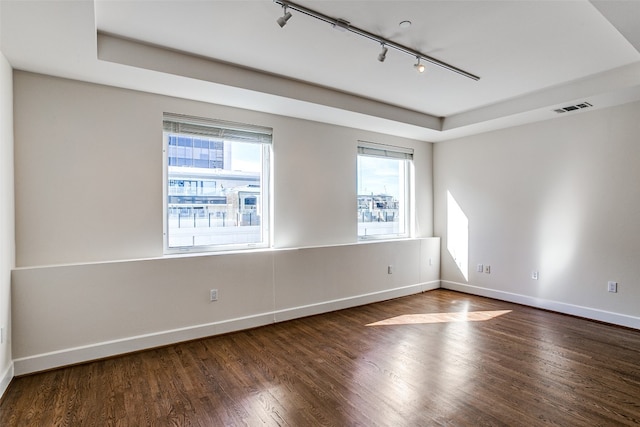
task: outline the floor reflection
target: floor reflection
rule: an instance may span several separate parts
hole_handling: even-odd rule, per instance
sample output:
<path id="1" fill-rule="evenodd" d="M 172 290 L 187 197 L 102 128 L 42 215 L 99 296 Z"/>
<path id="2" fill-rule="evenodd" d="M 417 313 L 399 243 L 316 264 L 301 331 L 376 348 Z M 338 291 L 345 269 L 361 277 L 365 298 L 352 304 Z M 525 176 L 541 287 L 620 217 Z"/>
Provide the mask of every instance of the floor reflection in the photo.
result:
<path id="1" fill-rule="evenodd" d="M 445 313 L 432 313 L 410 314 L 397 316 L 365 325 L 368 326 L 377 326 L 397 325 L 420 324 L 444 323 L 457 322 L 476 322 L 489 320 L 507 314 L 513 310 L 498 310 L 496 311 L 453 312 Z"/>

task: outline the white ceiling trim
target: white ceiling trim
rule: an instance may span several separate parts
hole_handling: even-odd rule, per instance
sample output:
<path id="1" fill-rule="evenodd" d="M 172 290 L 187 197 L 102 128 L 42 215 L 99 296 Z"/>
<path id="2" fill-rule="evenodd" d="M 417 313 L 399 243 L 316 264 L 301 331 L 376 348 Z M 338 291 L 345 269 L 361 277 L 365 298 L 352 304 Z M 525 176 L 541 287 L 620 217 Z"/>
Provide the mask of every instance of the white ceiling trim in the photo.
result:
<path id="1" fill-rule="evenodd" d="M 597 73 L 568 80 L 550 87 L 540 87 L 526 94 L 516 91 L 496 96 L 497 102 L 485 104 L 475 95 L 477 82 L 448 82 L 450 76 L 434 74 L 422 81 L 419 92 L 414 85 L 398 86 L 405 77 L 397 78 L 397 74 L 385 74 L 384 85 L 376 84 L 376 79 L 368 82 L 370 90 L 359 96 L 323 86 L 318 82 L 305 82 L 249 68 L 251 64 L 230 63 L 111 36 L 97 35 L 96 4 L 93 0 L 77 1 L 1 1 L 0 50 L 15 69 L 107 85 L 322 122 L 426 141 L 436 142 L 540 120 L 566 116 L 553 113 L 554 109 L 577 102 L 589 101 L 597 108 L 640 100 L 640 56 L 636 50 L 640 42 L 637 35 L 638 14 L 629 13 L 629 8 L 639 11 L 640 2 L 627 2 L 623 11 L 614 8 L 618 2 L 593 2 L 596 6 L 583 2 L 560 2 L 565 18 L 576 25 L 568 13 L 576 6 L 580 16 L 597 27 L 584 29 L 593 36 L 603 35 L 600 50 L 609 47 L 617 52 L 605 65 L 588 50 L 590 70 L 600 69 Z M 406 106 L 415 104 L 393 104 L 379 94 L 381 87 L 387 90 L 391 87 L 403 96 L 414 91 L 419 100 L 438 105 L 450 94 L 471 99 L 472 103 L 451 105 L 444 110 L 453 112 L 442 118 Z M 552 3 L 540 6 L 538 2 L 481 2 L 472 2 L 485 20 L 509 20 L 512 12 L 521 17 L 520 3 L 531 7 L 551 7 Z M 477 68 L 484 81 L 490 80 L 492 70 L 499 72 L 505 58 L 504 53 L 493 58 L 501 64 L 494 65 L 476 49 L 465 55 L 450 57 L 456 63 L 462 59 L 484 65 Z M 421 13 L 428 12 L 442 13 L 444 20 L 449 7 L 467 14 L 456 2 L 424 2 L 424 6 L 417 6 L 418 2 L 404 2 Z M 448 28 L 450 39 L 440 39 L 447 54 L 455 54 L 461 40 L 468 44 L 472 39 Z M 272 2 L 251 2 L 253 17 L 260 26 L 265 15 L 272 15 Z M 383 12 L 396 9 L 392 1 L 377 3 L 376 16 L 363 12 L 373 22 L 386 22 Z M 337 2 L 322 3 L 347 14 L 356 2 Z M 288 66 L 302 60 L 290 54 L 276 57 Z M 373 55 L 367 51 L 354 51 L 356 64 Z M 425 34 L 415 34 L 416 39 L 443 36 L 427 27 Z M 151 2 L 128 2 L 160 13 Z M 254 39 L 267 33 L 273 37 L 270 28 L 278 25 L 271 21 L 264 31 L 253 35 Z M 277 33 L 280 41 L 289 43 L 294 33 Z M 125 19 L 116 9 L 111 10 L 114 22 Z M 372 71 L 368 68 L 359 75 L 362 80 L 370 79 Z M 536 69 L 547 72 L 554 71 L 554 63 L 544 69 L 536 62 Z M 530 82 L 515 73 L 514 77 L 525 87 Z M 385 73 L 395 70 L 388 61 L 383 64 Z M 298 31 L 315 31 L 310 26 L 296 27 Z M 237 2 L 221 2 L 223 9 Z M 245 45 L 237 45 L 241 53 L 245 52 Z M 483 13 L 485 3 L 492 13 Z M 538 10 L 538 20 L 546 16 Z M 463 104 L 472 108 L 461 112 Z M 106 2 L 102 6 L 119 4 Z M 631 40 L 628 44 L 621 34 Z M 500 85 L 490 87 L 499 91 Z M 482 31 L 474 35 L 486 36 Z"/>
<path id="2" fill-rule="evenodd" d="M 556 118 L 555 109 L 576 102 L 591 101 L 595 109 L 640 100 L 640 63 L 628 65 L 564 85 L 553 87 L 496 104 L 443 118 L 437 117 L 303 82 L 225 63 L 106 34 L 98 34 L 97 55 L 100 60 L 143 69 L 178 77 L 199 80 L 230 89 L 228 97 L 210 89 L 210 102 L 352 127 L 356 123 L 373 131 L 435 142 L 526 123 Z M 175 90 L 167 90 L 165 94 L 173 96 L 187 96 L 180 93 L 180 84 L 164 86 Z M 285 102 L 298 108 L 284 107 Z M 278 100 L 278 109 L 274 107 L 274 99 Z"/>
<path id="3" fill-rule="evenodd" d="M 372 100 L 303 82 L 205 58 L 104 34 L 98 34 L 98 59 L 173 75 L 205 81 L 230 87 L 323 106 L 393 121 L 403 124 L 440 131 L 442 127 L 440 118 Z M 256 105 L 244 106 L 244 108 L 256 109 Z"/>
<path id="4" fill-rule="evenodd" d="M 606 106 L 594 100 L 603 94 L 624 91 L 633 93 L 640 89 L 640 62 L 638 62 L 574 81 L 569 83 L 544 89 L 533 93 L 481 108 L 450 116 L 444 119 L 443 131 L 456 129 L 518 114 L 536 111 L 543 109 L 548 113 L 546 118 L 556 118 L 555 109 L 576 102 L 582 102 L 592 100 L 595 108 Z M 630 102 L 640 99 L 633 97 L 626 97 L 620 102 Z"/>

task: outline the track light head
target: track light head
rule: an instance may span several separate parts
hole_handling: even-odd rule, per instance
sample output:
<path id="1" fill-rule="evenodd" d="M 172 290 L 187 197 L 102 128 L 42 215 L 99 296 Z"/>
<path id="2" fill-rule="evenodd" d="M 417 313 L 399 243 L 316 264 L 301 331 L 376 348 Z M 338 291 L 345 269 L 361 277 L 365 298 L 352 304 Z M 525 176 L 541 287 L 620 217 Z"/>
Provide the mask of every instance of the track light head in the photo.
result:
<path id="1" fill-rule="evenodd" d="M 348 31 L 350 26 L 350 22 L 343 19 L 336 19 L 334 23 L 333 24 L 333 28 L 339 31 L 344 32 Z"/>
<path id="2" fill-rule="evenodd" d="M 420 57 L 416 57 L 417 61 L 417 63 L 413 65 L 416 69 L 418 73 L 424 73 L 425 69 L 425 67 L 424 65 L 420 63 Z"/>
<path id="3" fill-rule="evenodd" d="M 388 50 L 388 48 L 382 44 L 382 50 L 378 56 L 378 61 L 383 62 L 384 62 L 386 58 L 386 54 Z"/>
<path id="4" fill-rule="evenodd" d="M 282 28 L 286 25 L 287 21 L 292 17 L 291 13 L 286 10 L 286 6 L 283 7 L 284 11 L 284 15 L 281 17 L 277 19 L 277 21 L 278 25 Z"/>

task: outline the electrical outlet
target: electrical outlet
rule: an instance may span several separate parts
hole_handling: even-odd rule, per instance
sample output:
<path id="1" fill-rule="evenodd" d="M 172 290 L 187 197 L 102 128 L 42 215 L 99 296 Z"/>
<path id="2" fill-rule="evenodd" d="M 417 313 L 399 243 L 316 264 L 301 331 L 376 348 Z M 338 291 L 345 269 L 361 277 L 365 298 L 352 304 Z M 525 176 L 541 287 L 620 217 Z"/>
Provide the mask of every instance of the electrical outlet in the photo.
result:
<path id="1" fill-rule="evenodd" d="M 484 268 L 484 273 L 489 274 L 491 273 L 491 266 L 489 265 L 485 265 Z"/>
<path id="2" fill-rule="evenodd" d="M 387 273 L 388 271 L 388 274 L 393 274 L 393 267 L 394 266 L 390 265 L 388 267 Z"/>
<path id="3" fill-rule="evenodd" d="M 0 344 L 3 344 L 4 342 L 4 328 L 0 328 Z"/>
<path id="4" fill-rule="evenodd" d="M 618 283 L 613 281 L 609 281 L 608 284 L 608 292 L 617 293 L 617 289 Z"/>
<path id="5" fill-rule="evenodd" d="M 218 290 L 216 289 L 211 289 L 210 292 L 210 301 L 217 301 L 218 299 Z"/>
<path id="6" fill-rule="evenodd" d="M 482 273 L 484 271 L 484 267 L 483 264 L 477 264 L 477 266 L 476 271 L 480 273 Z"/>
<path id="7" fill-rule="evenodd" d="M 538 271 L 533 271 L 531 274 L 531 279 L 536 280 L 540 279 L 539 278 L 539 274 Z"/>

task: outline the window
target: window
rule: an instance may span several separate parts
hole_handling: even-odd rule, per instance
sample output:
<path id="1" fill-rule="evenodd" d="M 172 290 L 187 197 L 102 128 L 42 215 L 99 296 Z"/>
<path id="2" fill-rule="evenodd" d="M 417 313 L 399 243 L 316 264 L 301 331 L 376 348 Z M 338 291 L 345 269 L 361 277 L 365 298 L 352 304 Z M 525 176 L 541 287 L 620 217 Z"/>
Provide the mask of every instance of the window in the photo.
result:
<path id="1" fill-rule="evenodd" d="M 393 238 L 408 237 L 410 233 L 409 226 L 410 211 L 409 188 L 409 174 L 413 153 L 412 149 L 376 144 L 360 141 L 358 147 L 357 168 L 358 228 L 358 239 Z"/>
<path id="2" fill-rule="evenodd" d="M 165 163 L 165 211 L 164 244 L 166 253 L 185 251 L 230 250 L 269 246 L 269 197 L 270 157 L 272 130 L 268 128 L 165 113 L 163 123 Z"/>

